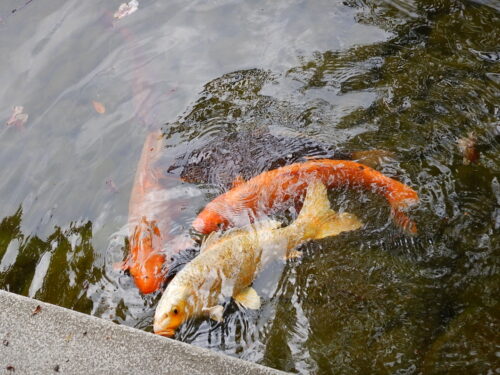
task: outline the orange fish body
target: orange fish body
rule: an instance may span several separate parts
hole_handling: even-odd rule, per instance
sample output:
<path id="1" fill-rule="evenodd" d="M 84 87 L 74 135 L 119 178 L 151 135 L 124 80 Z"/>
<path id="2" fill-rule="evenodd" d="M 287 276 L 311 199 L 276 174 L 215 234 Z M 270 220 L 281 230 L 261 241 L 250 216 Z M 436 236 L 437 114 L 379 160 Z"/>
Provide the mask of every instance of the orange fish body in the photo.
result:
<path id="1" fill-rule="evenodd" d="M 135 227 L 133 235 L 129 237 L 131 253 L 129 258 L 127 267 L 135 282 L 140 291 L 145 294 L 151 293 L 160 288 L 164 278 L 163 265 L 165 261 L 165 255 L 158 253 L 158 249 L 161 249 L 161 235 L 154 221 L 152 222 L 143 217 L 142 221 Z"/>
<path id="2" fill-rule="evenodd" d="M 166 239 L 164 235 L 166 230 L 165 213 L 158 201 L 159 194 L 162 190 L 154 165 L 161 149 L 161 131 L 156 131 L 149 134 L 144 144 L 136 174 L 129 204 L 129 217 L 128 221 L 130 254 L 123 268 L 128 269 L 140 291 L 145 294 L 153 292 L 159 289 L 164 279 L 163 265 L 166 257 L 161 252 Z"/>
<path id="3" fill-rule="evenodd" d="M 341 186 L 361 187 L 382 195 L 386 198 L 392 209 L 393 216 L 396 222 L 411 233 L 416 233 L 416 225 L 401 210 L 419 201 L 418 194 L 411 188 L 382 174 L 374 169 L 353 161 L 320 159 L 290 165 L 262 173 L 244 183 L 240 183 L 232 189 L 216 198 L 205 207 L 193 222 L 193 228 L 202 233 L 207 234 L 220 228 L 234 226 L 238 219 L 242 217 L 253 217 L 271 212 L 275 208 L 291 203 L 299 204 L 310 182 L 318 179 L 329 188 L 333 188 Z"/>

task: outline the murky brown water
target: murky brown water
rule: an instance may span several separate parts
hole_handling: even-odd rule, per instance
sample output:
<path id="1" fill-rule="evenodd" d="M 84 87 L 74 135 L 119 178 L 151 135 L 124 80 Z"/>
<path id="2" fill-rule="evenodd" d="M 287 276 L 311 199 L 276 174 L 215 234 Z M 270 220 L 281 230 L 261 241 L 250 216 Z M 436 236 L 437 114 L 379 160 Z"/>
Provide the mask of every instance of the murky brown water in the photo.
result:
<path id="1" fill-rule="evenodd" d="M 385 201 L 368 192 L 339 190 L 331 193 L 333 208 L 355 213 L 366 223 L 362 230 L 307 244 L 302 259 L 272 264 L 259 276 L 254 285 L 264 301 L 260 311 L 246 311 L 228 302 L 223 325 L 204 320 L 187 323 L 175 338 L 272 367 L 299 373 L 494 373 L 500 371 L 499 323 L 500 133 L 500 27 L 498 3 L 490 0 L 474 1 L 401 0 L 387 1 L 191 1 L 141 1 L 138 11 L 118 21 L 112 17 L 121 2 L 32 0 L 3 0 L 0 5 L 0 233 L 0 288 L 150 331 L 158 294 L 141 296 L 130 277 L 112 266 L 126 255 L 128 200 L 143 141 L 151 129 L 162 128 L 166 145 L 161 162 L 169 177 L 166 188 L 177 199 L 176 212 L 165 212 L 173 217 L 172 234 L 186 233 L 194 216 L 239 173 L 248 177 L 307 155 L 377 149 L 394 152 L 394 159 L 385 159 L 378 169 L 418 190 L 422 203 L 410 212 L 420 228 L 417 236 L 408 236 L 393 224 Z M 457 142 L 473 132 L 480 160 L 466 166 Z M 29 117 L 23 126 L 7 125 L 14 106 L 21 106 Z M 105 113 L 97 113 L 92 101 L 104 104 Z M 180 254 L 179 266 L 195 254 Z"/>

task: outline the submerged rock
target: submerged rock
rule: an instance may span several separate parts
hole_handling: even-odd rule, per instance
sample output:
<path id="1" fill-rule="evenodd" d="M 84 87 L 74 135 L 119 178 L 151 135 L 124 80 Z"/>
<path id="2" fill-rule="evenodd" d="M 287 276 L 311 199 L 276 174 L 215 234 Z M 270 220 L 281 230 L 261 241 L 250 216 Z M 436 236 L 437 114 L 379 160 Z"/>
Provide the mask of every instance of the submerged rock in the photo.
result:
<path id="1" fill-rule="evenodd" d="M 384 157 L 393 157 L 393 153 L 382 150 L 348 151 L 339 149 L 334 146 L 325 144 L 312 139 L 300 136 L 290 137 L 276 136 L 261 128 L 253 131 L 242 131 L 230 134 L 222 138 L 215 139 L 203 146 L 177 159 L 173 165 L 167 169 L 169 173 L 179 173 L 181 178 L 186 182 L 193 183 L 205 183 L 212 184 L 226 190 L 236 181 L 241 179 L 247 180 L 263 172 L 294 163 L 323 158 L 342 160 L 356 160 L 371 167 L 378 166 Z"/>
<path id="2" fill-rule="evenodd" d="M 238 176 L 246 180 L 263 172 L 296 162 L 305 161 L 307 157 L 340 159 L 347 160 L 354 158 L 351 152 L 339 150 L 332 146 L 326 145 L 308 138 L 298 137 L 284 137 L 276 136 L 263 129 L 257 129 L 252 131 L 242 131 L 229 134 L 222 138 L 217 138 L 182 157 L 178 158 L 175 164 L 169 168 L 169 172 L 180 173 L 180 177 L 186 182 L 195 183 L 208 183 L 227 189 Z"/>

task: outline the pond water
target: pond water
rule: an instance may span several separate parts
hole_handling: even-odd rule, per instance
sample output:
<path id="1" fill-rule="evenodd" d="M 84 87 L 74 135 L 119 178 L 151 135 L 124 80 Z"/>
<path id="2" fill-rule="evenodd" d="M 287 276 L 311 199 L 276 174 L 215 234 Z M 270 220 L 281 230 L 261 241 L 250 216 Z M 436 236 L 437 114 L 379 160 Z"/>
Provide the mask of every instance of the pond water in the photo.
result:
<path id="1" fill-rule="evenodd" d="M 385 150 L 393 153 L 378 164 L 377 169 L 417 190 L 422 202 L 409 213 L 419 226 L 417 235 L 407 235 L 392 222 L 386 202 L 369 192 L 340 190 L 331 193 L 332 207 L 357 214 L 365 224 L 361 230 L 303 245 L 303 258 L 274 264 L 257 278 L 254 285 L 264 301 L 260 311 L 248 311 L 228 302 L 223 325 L 204 320 L 188 322 L 176 335 L 176 339 L 279 369 L 301 373 L 497 373 L 500 369 L 500 289 L 500 152 L 500 7 L 496 1 L 420 0 L 272 1 L 140 1 L 137 11 L 119 20 L 112 17 L 121 1 L 2 0 L 0 10 L 0 288 L 151 332 L 154 310 L 161 293 L 140 295 L 130 276 L 112 266 L 126 257 L 128 202 L 142 145 L 148 133 L 161 128 L 165 145 L 160 162 L 169 177 L 164 188 L 178 197 L 175 210 L 164 213 L 172 218 L 172 234 L 192 234 L 189 225 L 198 212 L 239 174 L 256 175 L 291 153 L 301 153 L 297 143 L 309 142 L 340 150 Z M 214 149 L 216 156 L 199 166 L 198 180 L 180 180 L 184 163 L 204 149 Z M 458 146 L 468 137 L 480 157 L 471 163 Z M 28 115 L 9 121 L 17 105 Z M 285 139 L 277 148 L 269 139 Z"/>

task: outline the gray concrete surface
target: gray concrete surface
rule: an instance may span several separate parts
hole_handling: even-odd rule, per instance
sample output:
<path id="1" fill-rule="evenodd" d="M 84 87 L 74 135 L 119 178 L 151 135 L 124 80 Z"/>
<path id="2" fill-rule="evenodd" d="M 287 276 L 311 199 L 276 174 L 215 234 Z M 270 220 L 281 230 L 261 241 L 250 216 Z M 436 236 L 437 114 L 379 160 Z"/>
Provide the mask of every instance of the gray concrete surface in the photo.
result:
<path id="1" fill-rule="evenodd" d="M 66 309 L 0 290 L 0 374 L 177 374 L 181 375 L 210 374 L 236 374 L 240 375 L 267 374 L 284 374 L 275 370 L 176 341 Z"/>

